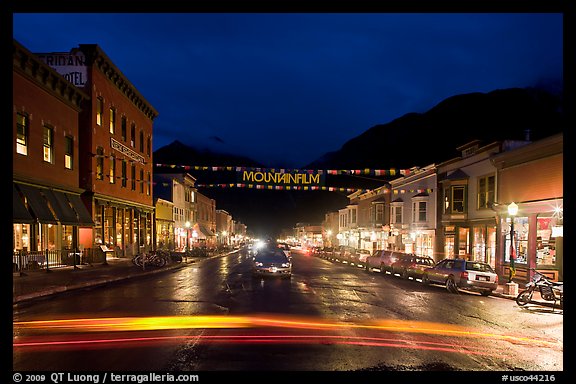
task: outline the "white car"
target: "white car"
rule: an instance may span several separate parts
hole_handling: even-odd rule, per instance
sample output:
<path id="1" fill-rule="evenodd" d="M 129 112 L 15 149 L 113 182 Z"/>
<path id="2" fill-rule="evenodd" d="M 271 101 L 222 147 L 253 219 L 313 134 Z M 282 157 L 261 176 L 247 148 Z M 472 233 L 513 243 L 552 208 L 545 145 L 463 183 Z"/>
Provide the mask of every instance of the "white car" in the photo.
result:
<path id="1" fill-rule="evenodd" d="M 360 249 L 356 251 L 357 255 L 357 265 L 361 267 L 365 266 L 367 261 L 367 259 L 370 255 L 371 257 L 371 252 L 368 250 L 364 249 Z"/>

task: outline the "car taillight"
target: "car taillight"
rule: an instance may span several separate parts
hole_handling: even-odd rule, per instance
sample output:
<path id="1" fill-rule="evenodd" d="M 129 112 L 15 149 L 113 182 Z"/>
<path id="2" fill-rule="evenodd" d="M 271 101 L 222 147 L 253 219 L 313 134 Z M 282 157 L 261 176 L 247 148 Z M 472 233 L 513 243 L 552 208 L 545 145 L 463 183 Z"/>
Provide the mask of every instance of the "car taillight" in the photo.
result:
<path id="1" fill-rule="evenodd" d="M 464 272 L 461 272 L 460 278 L 464 280 L 468 280 L 468 272 L 466 271 L 462 271 Z"/>
<path id="2" fill-rule="evenodd" d="M 498 276 L 496 273 L 495 278 L 495 283 L 498 283 Z"/>

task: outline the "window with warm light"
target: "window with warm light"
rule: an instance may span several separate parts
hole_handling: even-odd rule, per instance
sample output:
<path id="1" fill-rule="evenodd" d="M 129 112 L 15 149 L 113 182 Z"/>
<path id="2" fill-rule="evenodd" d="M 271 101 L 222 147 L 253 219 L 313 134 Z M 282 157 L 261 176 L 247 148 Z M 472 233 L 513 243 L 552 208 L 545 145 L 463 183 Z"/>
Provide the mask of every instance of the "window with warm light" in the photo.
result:
<path id="1" fill-rule="evenodd" d="M 28 144 L 29 124 L 29 118 L 27 114 L 19 113 L 17 115 L 17 119 L 16 126 L 17 124 L 16 145 L 16 153 L 23 155 L 27 155 Z"/>
<path id="2" fill-rule="evenodd" d="M 104 151 L 102 147 L 97 147 L 96 152 L 96 179 L 99 180 L 103 180 L 104 178 Z"/>
<path id="3" fill-rule="evenodd" d="M 53 163 L 54 145 L 53 141 L 54 139 L 54 135 L 53 128 L 48 126 L 44 126 L 43 143 L 43 160 L 49 163 Z"/>
<path id="4" fill-rule="evenodd" d="M 115 184 L 116 159 L 113 155 L 111 156 L 110 157 L 110 162 L 109 177 L 109 181 L 111 184 Z"/>
<path id="5" fill-rule="evenodd" d="M 116 114 L 116 110 L 112 108 L 110 108 L 109 113 L 110 115 L 109 130 L 110 133 L 113 134 L 115 133 L 115 126 Z"/>
<path id="6" fill-rule="evenodd" d="M 102 126 L 102 119 L 103 115 L 104 103 L 102 97 L 98 97 L 96 101 L 96 123 L 98 126 Z"/>
<path id="7" fill-rule="evenodd" d="M 146 195 L 149 196 L 150 196 L 151 192 L 150 188 L 151 186 L 151 175 L 149 171 L 147 174 L 146 192 Z"/>
<path id="8" fill-rule="evenodd" d="M 74 157 L 73 159 L 74 139 L 71 137 L 66 135 L 65 140 L 65 151 L 64 160 L 65 168 L 68 169 L 73 169 L 73 163 Z"/>

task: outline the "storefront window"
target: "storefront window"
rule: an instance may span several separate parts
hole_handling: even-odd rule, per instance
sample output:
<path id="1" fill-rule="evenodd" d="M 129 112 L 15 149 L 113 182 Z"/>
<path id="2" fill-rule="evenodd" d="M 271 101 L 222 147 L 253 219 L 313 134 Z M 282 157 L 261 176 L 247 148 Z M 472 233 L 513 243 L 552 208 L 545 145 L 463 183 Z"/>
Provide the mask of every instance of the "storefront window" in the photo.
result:
<path id="1" fill-rule="evenodd" d="M 115 245 L 114 236 L 114 207 L 105 207 L 104 212 L 104 238 L 106 245 L 110 246 Z"/>
<path id="2" fill-rule="evenodd" d="M 130 233 L 131 235 L 131 218 L 133 210 L 131 209 L 125 209 L 124 212 L 124 231 L 123 229 L 124 237 L 124 245 L 127 250 L 130 246 L 132 246 L 131 238 Z"/>
<path id="3" fill-rule="evenodd" d="M 447 258 L 454 258 L 454 247 L 455 239 L 453 235 L 446 235 L 445 240 L 444 251 L 446 259 Z"/>
<path id="4" fill-rule="evenodd" d="M 488 235 L 487 236 L 488 241 L 487 242 L 487 258 L 488 258 L 487 262 L 494 268 L 496 268 L 496 239 L 497 229 L 494 225 L 493 227 L 488 227 L 487 230 Z"/>
<path id="5" fill-rule="evenodd" d="M 529 228 L 528 217 L 514 217 L 514 245 L 516 253 L 516 263 L 527 263 L 528 253 L 528 240 Z M 506 236 L 505 257 L 505 261 L 508 262 L 510 261 L 510 232 L 509 230 Z M 509 227 L 511 222 L 509 217 L 506 221 Z"/>
<path id="6" fill-rule="evenodd" d="M 536 259 L 536 264 L 539 265 L 556 266 L 556 249 L 557 237 L 560 238 L 564 234 L 557 228 L 562 228 L 561 223 L 560 226 L 556 217 L 537 217 L 537 236 Z"/>
<path id="7" fill-rule="evenodd" d="M 102 206 L 98 205 L 95 207 L 94 220 L 94 238 L 95 244 L 99 245 L 103 244 L 103 229 L 102 210 Z"/>
<path id="8" fill-rule="evenodd" d="M 485 226 L 477 226 L 473 228 L 473 238 L 472 261 L 479 261 L 484 262 L 485 260 L 486 251 Z"/>
<path id="9" fill-rule="evenodd" d="M 433 257 L 433 234 L 425 233 L 420 233 L 416 235 L 416 250 L 415 254 L 424 256 L 428 256 Z"/>
<path id="10" fill-rule="evenodd" d="M 468 254 L 469 246 L 468 247 L 469 237 L 469 228 L 458 228 L 458 234 L 459 238 L 458 247 L 458 255 L 463 258 Z"/>
<path id="11" fill-rule="evenodd" d="M 30 230 L 31 226 L 28 224 L 13 224 L 13 250 L 30 250 Z"/>
<path id="12" fill-rule="evenodd" d="M 44 229 L 45 238 L 43 243 L 38 250 L 43 250 L 47 249 L 50 251 L 56 250 L 58 245 L 57 242 L 57 233 L 58 225 L 48 224 L 46 225 L 41 225 L 42 229 Z M 67 237 L 63 233 L 62 247 L 67 249 Z M 71 240 L 70 243 L 71 245 Z"/>
<path id="13" fill-rule="evenodd" d="M 73 226 L 69 225 L 63 225 L 62 228 L 62 249 L 73 249 Z"/>
<path id="14" fill-rule="evenodd" d="M 142 246 L 146 245 L 145 241 L 146 235 L 145 237 L 146 223 L 146 219 L 147 215 L 145 214 L 140 214 L 139 217 L 139 245 Z"/>
<path id="15" fill-rule="evenodd" d="M 123 242 L 122 233 L 123 233 L 122 229 L 124 221 L 123 220 L 124 209 L 120 208 L 116 208 L 116 225 L 115 229 L 116 231 L 115 235 L 116 235 L 115 245 L 116 245 L 123 249 Z"/>

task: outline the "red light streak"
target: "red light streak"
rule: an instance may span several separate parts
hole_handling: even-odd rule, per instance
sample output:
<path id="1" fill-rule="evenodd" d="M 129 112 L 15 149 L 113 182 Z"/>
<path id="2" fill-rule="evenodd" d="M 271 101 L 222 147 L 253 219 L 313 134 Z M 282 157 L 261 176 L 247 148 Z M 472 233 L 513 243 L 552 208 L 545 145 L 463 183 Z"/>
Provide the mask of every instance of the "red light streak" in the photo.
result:
<path id="1" fill-rule="evenodd" d="M 35 341 L 14 343 L 13 346 L 18 348 L 29 347 L 85 347 L 91 345 L 112 345 L 126 343 L 133 343 L 167 341 L 177 342 L 192 339 L 202 342 L 211 342 L 237 344 L 296 344 L 349 345 L 379 347 L 386 347 L 449 352 L 482 355 L 498 355 L 498 353 L 490 353 L 483 351 L 475 351 L 476 347 L 464 347 L 460 344 L 420 341 L 414 345 L 415 339 L 403 340 L 375 337 L 327 335 L 234 335 L 220 336 L 200 335 L 198 336 L 165 336 L 118 338 L 71 340 Z"/>

